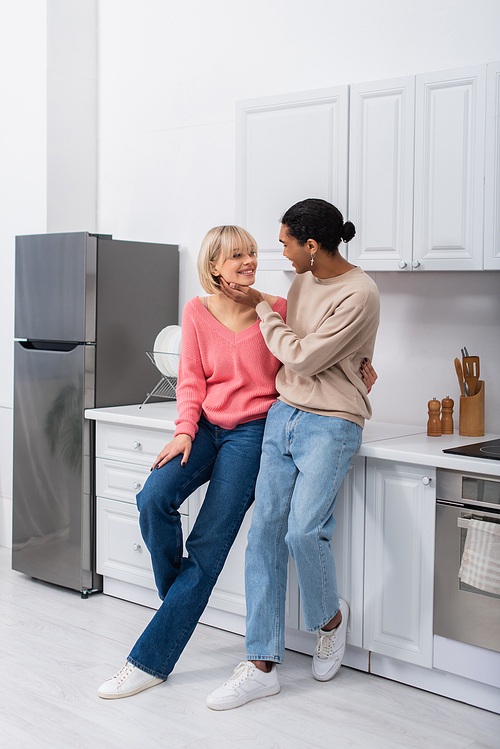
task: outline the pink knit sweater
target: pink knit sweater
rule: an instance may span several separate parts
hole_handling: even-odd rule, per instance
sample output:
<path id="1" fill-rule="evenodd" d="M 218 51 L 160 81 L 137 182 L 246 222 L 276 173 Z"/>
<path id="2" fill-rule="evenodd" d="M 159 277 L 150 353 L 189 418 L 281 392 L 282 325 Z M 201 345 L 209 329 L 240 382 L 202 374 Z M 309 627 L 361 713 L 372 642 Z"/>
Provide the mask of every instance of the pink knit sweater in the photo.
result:
<path id="1" fill-rule="evenodd" d="M 234 333 L 223 326 L 208 310 L 196 296 L 184 306 L 182 324 L 182 342 L 177 389 L 177 402 L 179 417 L 176 421 L 175 435 L 187 434 L 194 438 L 202 412 L 211 423 L 226 429 L 233 429 L 239 424 L 266 416 L 271 405 L 278 398 L 274 380 L 281 364 L 270 352 L 260 333 L 260 320 L 241 332 Z M 272 309 L 286 319 L 286 299 L 278 298 Z"/>

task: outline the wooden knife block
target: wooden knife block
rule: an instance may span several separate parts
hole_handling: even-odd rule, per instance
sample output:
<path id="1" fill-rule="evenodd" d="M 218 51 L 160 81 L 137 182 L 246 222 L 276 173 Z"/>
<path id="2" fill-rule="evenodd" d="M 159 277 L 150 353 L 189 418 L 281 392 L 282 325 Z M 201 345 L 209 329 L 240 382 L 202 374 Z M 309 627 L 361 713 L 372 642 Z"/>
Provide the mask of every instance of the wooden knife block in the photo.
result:
<path id="1" fill-rule="evenodd" d="M 459 435 L 474 437 L 484 436 L 484 430 L 485 403 L 484 396 L 484 381 L 478 380 L 478 392 L 473 396 L 465 397 L 461 396 L 459 406 Z"/>

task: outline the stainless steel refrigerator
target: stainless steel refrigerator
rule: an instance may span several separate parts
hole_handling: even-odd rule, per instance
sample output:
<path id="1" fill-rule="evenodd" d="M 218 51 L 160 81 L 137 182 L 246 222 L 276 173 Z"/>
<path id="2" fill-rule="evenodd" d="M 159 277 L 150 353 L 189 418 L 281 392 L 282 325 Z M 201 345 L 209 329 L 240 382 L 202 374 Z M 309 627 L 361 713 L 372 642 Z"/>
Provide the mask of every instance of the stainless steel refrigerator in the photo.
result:
<path id="1" fill-rule="evenodd" d="M 158 373 L 144 352 L 151 350 L 157 334 L 165 326 L 178 323 L 178 246 L 113 240 L 110 236 L 77 233 L 16 236 L 14 396 L 13 536 L 12 568 L 35 578 L 79 591 L 84 595 L 101 588 L 101 577 L 95 573 L 94 506 L 94 423 L 84 419 L 85 408 L 141 403 L 157 382 Z"/>

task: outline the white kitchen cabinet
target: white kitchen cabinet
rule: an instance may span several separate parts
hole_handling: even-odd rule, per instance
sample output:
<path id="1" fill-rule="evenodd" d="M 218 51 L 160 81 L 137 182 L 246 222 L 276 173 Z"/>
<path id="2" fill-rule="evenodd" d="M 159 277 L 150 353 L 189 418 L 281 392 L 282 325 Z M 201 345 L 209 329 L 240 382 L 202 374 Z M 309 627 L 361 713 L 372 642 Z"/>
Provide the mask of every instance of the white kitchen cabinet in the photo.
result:
<path id="1" fill-rule="evenodd" d="M 356 84 L 351 86 L 350 113 L 349 218 L 356 226 L 356 235 L 348 245 L 348 256 L 350 261 L 366 270 L 394 270 L 411 268 L 412 256 L 413 206 L 414 103 L 415 76 L 408 76 L 390 80 Z"/>
<path id="2" fill-rule="evenodd" d="M 486 66 L 482 65 L 458 70 L 418 75 L 416 79 L 415 134 L 415 196 L 413 258 L 425 270 L 477 270 L 483 268 L 483 204 Z"/>
<path id="3" fill-rule="evenodd" d="M 343 86 L 237 102 L 237 222 L 251 231 L 259 243 L 259 266 L 261 270 L 293 270 L 291 263 L 282 256 L 282 250 L 278 241 L 280 217 L 289 206 L 306 197 L 320 197 L 332 202 L 344 213 L 347 207 L 348 116 L 349 87 Z"/>
<path id="4" fill-rule="evenodd" d="M 361 84 L 351 85 L 350 123 L 349 218 L 356 226 L 357 234 L 349 244 L 348 259 L 366 270 L 479 270 L 483 268 L 483 184 L 485 169 L 485 129 L 486 65 L 469 68 Z M 489 200 L 490 212 L 489 225 L 498 227 L 499 217 L 498 204 L 494 194 Z M 496 80 L 491 72 L 491 109 L 498 107 Z M 498 170 L 490 177 L 491 189 L 498 195 Z M 491 133 L 489 151 L 493 151 L 495 135 Z M 492 113 L 490 127 L 499 126 Z M 489 261 L 484 261 L 484 267 L 492 267 Z"/>
<path id="5" fill-rule="evenodd" d="M 484 269 L 500 270 L 500 61 L 487 65 L 487 97 L 486 120 L 486 148 L 485 171 L 485 220 L 484 243 Z"/>
<path id="6" fill-rule="evenodd" d="M 138 517 L 139 513 L 133 504 L 112 500 L 102 497 L 98 497 L 97 504 L 97 519 L 98 531 L 97 554 L 97 566 L 98 572 L 107 578 L 113 578 L 151 589 L 155 589 L 151 565 L 151 558 L 142 539 L 139 527 Z"/>
<path id="7" fill-rule="evenodd" d="M 96 426 L 96 465 L 97 529 L 96 564 L 98 573 L 103 575 L 103 589 L 106 593 L 157 608 L 161 603 L 156 591 L 150 557 L 141 535 L 139 524 L 139 513 L 136 506 L 136 495 L 142 488 L 149 474 L 153 460 L 173 435 L 169 432 L 126 425 L 98 422 Z M 188 531 L 188 501 L 181 508 L 181 520 L 184 533 Z"/>
<path id="8" fill-rule="evenodd" d="M 362 648 L 363 616 L 363 593 L 364 521 L 364 497 L 365 459 L 355 455 L 338 493 L 334 510 L 336 525 L 331 543 L 334 553 L 339 596 L 348 602 L 350 611 L 347 633 L 347 643 Z M 302 609 L 300 609 L 299 629 L 306 632 Z"/>
<path id="9" fill-rule="evenodd" d="M 366 491 L 364 626 L 363 647 L 367 650 L 425 667 L 432 668 L 434 551 L 435 523 L 435 469 L 367 458 Z"/>

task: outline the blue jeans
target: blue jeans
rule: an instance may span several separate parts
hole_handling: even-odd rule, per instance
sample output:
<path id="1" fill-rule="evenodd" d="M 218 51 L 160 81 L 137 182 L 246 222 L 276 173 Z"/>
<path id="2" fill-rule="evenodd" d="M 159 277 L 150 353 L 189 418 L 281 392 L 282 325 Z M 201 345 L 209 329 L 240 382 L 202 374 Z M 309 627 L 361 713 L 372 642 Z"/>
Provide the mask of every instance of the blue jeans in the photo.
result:
<path id="1" fill-rule="evenodd" d="M 306 629 L 313 632 L 328 623 L 338 611 L 339 604 L 334 557 L 330 543 L 335 525 L 333 510 L 337 494 L 352 457 L 361 444 L 362 428 L 354 423 L 340 418 L 317 415 L 293 408 L 278 400 L 269 411 L 263 440 L 261 464 L 255 491 L 255 504 L 246 552 L 245 579 L 247 612 L 246 629 L 247 659 L 282 662 L 284 657 L 285 607 L 288 555 L 292 556 L 296 566 Z"/>
<path id="2" fill-rule="evenodd" d="M 258 419 L 227 430 L 213 425 L 202 416 L 187 464 L 181 467 L 181 454 L 150 474 L 143 489 L 137 496 L 142 536 L 151 554 L 156 585 L 162 604 L 133 647 L 128 660 L 141 669 L 163 680 L 168 677 L 192 634 L 207 602 L 246 513 L 253 500 L 255 483 L 258 472 L 265 419 Z M 205 498 L 193 528 L 186 542 L 187 557 L 183 557 L 183 543 L 179 507 L 188 496 L 207 481 L 210 481 Z"/>

